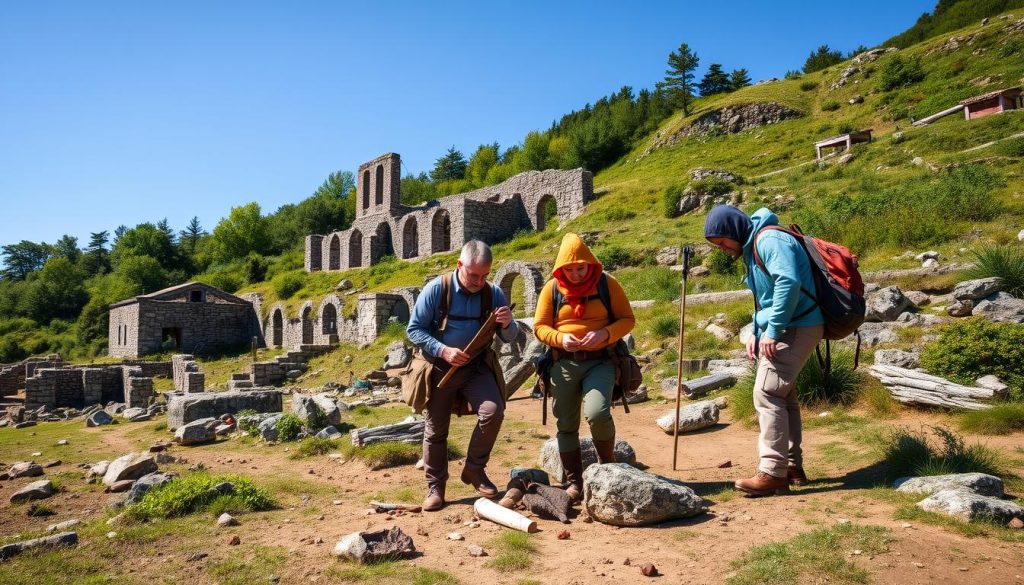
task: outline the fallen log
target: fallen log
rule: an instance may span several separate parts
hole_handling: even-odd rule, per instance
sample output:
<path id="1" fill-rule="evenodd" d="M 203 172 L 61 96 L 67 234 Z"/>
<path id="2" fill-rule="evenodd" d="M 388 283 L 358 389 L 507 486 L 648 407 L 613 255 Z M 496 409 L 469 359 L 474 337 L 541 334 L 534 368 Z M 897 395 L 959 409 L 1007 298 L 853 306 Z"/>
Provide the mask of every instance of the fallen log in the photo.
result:
<path id="1" fill-rule="evenodd" d="M 418 513 L 422 511 L 422 506 L 410 504 L 382 502 L 371 500 L 370 505 L 376 513 L 383 513 L 395 511 Z"/>
<path id="2" fill-rule="evenodd" d="M 958 409 L 980 410 L 991 407 L 986 401 L 991 400 L 997 396 L 997 392 L 988 388 L 965 386 L 921 371 L 889 365 L 875 365 L 870 368 L 871 375 L 880 380 L 894 398 L 903 403 Z"/>
<path id="3" fill-rule="evenodd" d="M 736 381 L 736 377 L 730 373 L 717 373 L 690 380 L 684 381 L 682 385 L 682 393 L 688 398 L 696 398 L 701 397 L 713 390 L 733 385 Z"/>
<path id="4" fill-rule="evenodd" d="M 352 445 L 361 447 L 380 442 L 399 442 L 411 444 L 422 443 L 424 431 L 424 421 L 418 421 L 406 421 L 395 424 L 369 428 L 357 429 L 350 431 Z"/>

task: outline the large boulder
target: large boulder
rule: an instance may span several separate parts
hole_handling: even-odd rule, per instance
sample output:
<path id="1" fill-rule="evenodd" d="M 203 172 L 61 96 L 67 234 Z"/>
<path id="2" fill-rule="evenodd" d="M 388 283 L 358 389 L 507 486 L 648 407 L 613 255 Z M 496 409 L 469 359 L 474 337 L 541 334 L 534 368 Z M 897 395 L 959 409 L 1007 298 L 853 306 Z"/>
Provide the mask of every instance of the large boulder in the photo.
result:
<path id="1" fill-rule="evenodd" d="M 1012 502 L 989 496 L 985 496 L 963 488 L 942 490 L 919 502 L 917 506 L 924 510 L 943 514 L 965 522 L 982 519 L 989 520 L 1004 524 L 1015 518 L 1024 518 L 1024 508 Z"/>
<path id="2" fill-rule="evenodd" d="M 354 560 L 361 563 L 370 563 L 381 560 L 388 559 L 407 558 L 415 554 L 415 547 L 412 539 L 396 526 L 373 532 L 360 532 L 352 533 L 342 538 L 336 545 L 334 549 L 334 554 L 339 557 Z"/>
<path id="3" fill-rule="evenodd" d="M 252 410 L 259 413 L 280 413 L 283 409 L 283 399 L 281 390 L 270 388 L 260 388 L 241 391 L 209 392 L 182 394 L 168 394 L 167 425 L 170 430 L 174 430 L 183 425 L 193 421 L 211 417 L 218 417 L 224 414 L 234 414 L 246 410 Z"/>
<path id="4" fill-rule="evenodd" d="M 975 301 L 983 299 L 1002 289 L 1002 279 L 998 277 L 989 277 L 987 278 L 977 279 L 960 282 L 954 288 L 952 294 L 955 299 L 962 301 Z"/>
<path id="5" fill-rule="evenodd" d="M 282 415 L 280 414 L 276 414 L 259 422 L 258 430 L 260 438 L 268 442 L 276 441 L 278 438 L 277 422 L 281 419 Z"/>
<path id="6" fill-rule="evenodd" d="M 920 354 L 896 349 L 880 349 L 875 352 L 874 357 L 874 363 L 877 365 L 888 365 L 913 369 L 919 367 L 920 363 Z"/>
<path id="7" fill-rule="evenodd" d="M 116 424 L 117 421 L 107 412 L 104 410 L 97 410 L 88 416 L 86 423 L 87 427 L 94 427 L 112 424 Z"/>
<path id="8" fill-rule="evenodd" d="M 12 465 L 8 472 L 8 479 L 14 479 L 26 477 L 35 477 L 42 476 L 44 473 L 43 467 L 35 462 L 19 462 Z"/>
<path id="9" fill-rule="evenodd" d="M 125 505 L 131 505 L 140 502 L 145 494 L 155 488 L 166 484 L 174 480 L 178 476 L 174 473 L 158 472 L 154 472 L 143 476 L 136 481 L 132 486 L 124 502 Z"/>
<path id="10" fill-rule="evenodd" d="M 982 317 L 987 320 L 994 323 L 1004 322 L 1011 323 L 1024 323 L 1024 299 L 1017 299 L 1005 293 L 995 293 L 977 303 L 973 309 L 973 315 Z"/>
<path id="11" fill-rule="evenodd" d="M 158 467 L 151 453 L 141 452 L 143 453 L 130 453 L 116 459 L 109 464 L 103 478 L 103 484 L 109 487 L 120 481 L 128 479 L 136 480 L 145 475 L 157 471 Z"/>
<path id="12" fill-rule="evenodd" d="M 898 286 L 889 286 L 866 295 L 866 321 L 879 322 L 894 321 L 905 311 L 913 307 L 912 302 L 904 295 Z"/>
<path id="13" fill-rule="evenodd" d="M 558 482 L 565 482 L 564 471 L 561 462 L 556 439 L 550 439 L 542 445 L 539 461 L 539 466 Z M 636 465 L 636 455 L 634 450 L 625 440 L 619 439 L 615 442 L 614 453 L 616 462 L 632 465 Z M 580 438 L 583 466 L 586 468 L 598 462 L 597 454 L 591 437 Z"/>
<path id="14" fill-rule="evenodd" d="M 603 523 L 619 526 L 639 526 L 694 516 L 704 511 L 703 500 L 693 490 L 679 482 L 642 471 L 625 464 L 615 463 L 594 465 L 584 470 L 584 506 L 590 517 Z"/>
<path id="15" fill-rule="evenodd" d="M 299 418 L 308 423 L 315 423 L 323 425 L 338 425 L 341 421 L 341 412 L 335 400 L 325 394 L 295 394 L 292 398 L 292 410 Z"/>
<path id="16" fill-rule="evenodd" d="M 894 486 L 898 492 L 930 495 L 940 491 L 951 489 L 965 489 L 984 496 L 1003 497 L 1004 493 L 1003 481 L 998 477 L 982 473 L 961 473 L 943 475 L 899 478 L 894 482 Z"/>
<path id="17" fill-rule="evenodd" d="M 129 408 L 122 412 L 121 416 L 131 422 L 138 422 L 150 420 L 151 416 L 147 409 L 138 407 Z"/>
<path id="18" fill-rule="evenodd" d="M 316 433 L 315 437 L 317 438 L 337 440 L 344 438 L 342 434 L 334 425 L 329 425 Z"/>
<path id="19" fill-rule="evenodd" d="M 402 341 L 396 341 L 389 345 L 387 349 L 387 354 L 382 369 L 400 368 L 406 366 L 411 360 L 412 354 Z"/>
<path id="20" fill-rule="evenodd" d="M 190 422 L 178 428 L 175 432 L 174 440 L 181 445 L 192 445 L 204 443 L 216 440 L 216 429 L 220 422 L 218 419 L 211 417 Z"/>
<path id="21" fill-rule="evenodd" d="M 714 401 L 704 400 L 680 407 L 678 423 L 678 433 L 695 431 L 713 426 L 719 422 L 719 407 Z M 657 419 L 656 424 L 667 433 L 673 433 L 675 418 L 674 408 Z"/>
<path id="22" fill-rule="evenodd" d="M 44 499 L 53 496 L 55 492 L 53 484 L 50 480 L 39 480 L 28 484 L 15 492 L 10 497 L 10 503 L 22 503 L 34 500 Z"/>

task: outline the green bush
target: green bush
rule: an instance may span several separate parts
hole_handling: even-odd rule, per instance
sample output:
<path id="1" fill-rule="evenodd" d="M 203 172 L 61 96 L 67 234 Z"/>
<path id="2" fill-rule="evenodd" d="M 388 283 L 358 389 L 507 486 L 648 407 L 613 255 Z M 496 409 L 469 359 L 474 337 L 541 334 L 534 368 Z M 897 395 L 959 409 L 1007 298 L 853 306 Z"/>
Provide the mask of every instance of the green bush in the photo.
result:
<path id="1" fill-rule="evenodd" d="M 301 275 L 294 273 L 284 273 L 277 276 L 271 281 L 275 292 L 279 299 L 288 299 L 302 288 L 304 284 L 304 280 Z"/>
<path id="2" fill-rule="evenodd" d="M 679 204 L 683 194 L 684 188 L 678 184 L 672 184 L 665 188 L 663 192 L 663 209 L 665 217 L 670 218 L 675 218 L 680 214 L 679 209 Z"/>
<path id="3" fill-rule="evenodd" d="M 675 337 L 678 333 L 678 318 L 674 315 L 663 315 L 654 319 L 651 325 L 651 331 L 653 335 L 659 338 Z"/>
<path id="4" fill-rule="evenodd" d="M 285 413 L 278 420 L 276 426 L 279 441 L 291 441 L 296 439 L 301 431 L 303 426 L 303 421 L 295 413 Z"/>
<path id="5" fill-rule="evenodd" d="M 920 57 L 914 57 L 905 59 L 898 54 L 893 56 L 882 65 L 879 77 L 879 88 L 883 91 L 889 91 L 897 88 L 904 87 L 917 83 L 924 79 L 926 75 L 921 65 Z"/>
<path id="6" fill-rule="evenodd" d="M 249 284 L 253 284 L 261 282 L 265 280 L 268 268 L 268 264 L 265 258 L 256 253 L 251 253 L 245 258 L 244 265 L 244 269 L 246 280 Z"/>
<path id="7" fill-rule="evenodd" d="M 1009 399 L 1018 401 L 1024 399 L 1024 370 L 1020 367 L 1024 362 L 1024 324 L 1002 323 L 991 323 L 979 317 L 959 320 L 943 329 L 938 340 L 926 346 L 922 354 L 922 364 L 928 371 L 971 386 L 976 378 L 992 373 L 1009 386 Z"/>
<path id="8" fill-rule="evenodd" d="M 998 143 L 996 147 L 996 151 L 1003 156 L 1016 157 L 1024 157 L 1024 138 L 1014 138 L 1012 139 L 1008 139 Z"/>
<path id="9" fill-rule="evenodd" d="M 743 180 L 739 179 L 734 183 L 717 176 L 709 176 L 700 180 L 692 182 L 687 189 L 700 195 L 715 196 L 723 195 L 734 190 L 735 184 L 742 184 Z"/>
<path id="10" fill-rule="evenodd" d="M 1024 404 L 1015 403 L 997 404 L 988 409 L 967 412 L 960 416 L 960 428 L 964 431 L 988 435 L 1001 435 L 1024 430 Z"/>
<path id="11" fill-rule="evenodd" d="M 613 270 L 624 267 L 638 265 L 642 263 L 643 259 L 638 257 L 628 250 L 618 245 L 610 245 L 599 250 L 596 255 L 601 264 L 608 270 Z"/>
<path id="12" fill-rule="evenodd" d="M 195 473 L 188 476 L 174 480 L 162 486 L 157 487 L 145 494 L 141 501 L 127 508 L 126 513 L 129 518 L 136 520 L 177 517 L 199 512 L 209 512 L 217 514 L 224 512 L 262 511 L 274 508 L 273 499 L 262 489 L 254 485 L 249 478 L 235 475 L 211 476 L 205 473 Z M 223 482 L 231 482 L 234 487 L 234 493 L 224 494 L 213 488 Z"/>
<path id="13" fill-rule="evenodd" d="M 318 455 L 323 455 L 338 449 L 339 443 L 337 440 L 319 437 L 308 437 L 301 442 L 298 448 L 298 453 L 300 456 L 307 457 Z"/>
<path id="14" fill-rule="evenodd" d="M 825 379 L 824 371 L 816 356 L 812 354 L 805 364 L 797 378 L 796 384 L 798 400 L 803 404 L 812 404 L 825 403 L 847 405 L 852 403 L 857 398 L 861 377 L 860 373 L 854 369 L 854 355 L 850 351 L 834 349 L 831 355 L 831 373 L 829 379 Z"/>
<path id="15" fill-rule="evenodd" d="M 817 88 L 820 84 L 816 81 L 806 80 L 807 81 L 802 81 L 799 85 L 800 90 L 805 91 L 811 91 Z"/>
<path id="16" fill-rule="evenodd" d="M 714 249 L 705 259 L 704 264 L 713 274 L 726 275 L 739 275 L 744 273 L 744 265 L 738 259 L 719 249 Z"/>
<path id="17" fill-rule="evenodd" d="M 996 452 L 981 444 L 967 446 L 961 436 L 947 429 L 940 427 L 932 427 L 942 445 L 935 447 L 923 432 L 914 432 L 901 428 L 890 433 L 883 446 L 883 457 L 889 479 L 893 480 L 899 477 L 977 472 L 1001 476 L 1005 471 L 1005 467 Z"/>
<path id="18" fill-rule="evenodd" d="M 831 100 L 822 103 L 821 107 L 822 111 L 830 112 L 840 109 L 840 104 L 836 101 Z"/>
<path id="19" fill-rule="evenodd" d="M 1024 298 L 1024 251 L 1019 246 L 984 247 L 974 252 L 975 262 L 975 267 L 968 272 L 969 278 L 976 278 L 999 277 L 1002 281 L 1003 291 L 1017 298 Z"/>

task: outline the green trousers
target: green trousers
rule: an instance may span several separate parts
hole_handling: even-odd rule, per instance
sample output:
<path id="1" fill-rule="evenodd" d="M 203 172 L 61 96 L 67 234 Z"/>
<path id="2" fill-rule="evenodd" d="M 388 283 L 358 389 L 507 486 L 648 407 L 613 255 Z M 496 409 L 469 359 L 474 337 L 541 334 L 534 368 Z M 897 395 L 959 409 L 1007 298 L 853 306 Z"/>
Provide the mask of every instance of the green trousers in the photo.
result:
<path id="1" fill-rule="evenodd" d="M 580 449 L 579 433 L 581 409 L 589 425 L 592 437 L 597 440 L 612 440 L 615 435 L 615 428 L 611 413 L 612 398 L 615 376 L 615 366 L 609 359 L 578 361 L 563 358 L 553 363 L 550 370 L 551 392 L 553 396 L 552 411 L 556 419 L 557 433 L 556 437 L 560 453 Z"/>

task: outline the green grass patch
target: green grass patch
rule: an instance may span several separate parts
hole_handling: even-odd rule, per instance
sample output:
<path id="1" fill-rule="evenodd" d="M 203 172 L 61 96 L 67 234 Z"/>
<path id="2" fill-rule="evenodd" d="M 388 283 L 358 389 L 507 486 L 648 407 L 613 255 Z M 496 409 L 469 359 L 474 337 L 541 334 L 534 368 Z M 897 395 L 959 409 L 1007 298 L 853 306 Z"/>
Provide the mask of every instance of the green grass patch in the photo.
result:
<path id="1" fill-rule="evenodd" d="M 779 585 L 817 580 L 823 578 L 830 583 L 869 583 L 869 573 L 849 560 L 848 554 L 857 549 L 868 555 L 885 553 L 891 540 L 888 530 L 882 527 L 851 524 L 843 524 L 802 533 L 787 541 L 756 546 L 731 564 L 737 573 L 726 581 L 729 585 Z"/>
<path id="2" fill-rule="evenodd" d="M 965 412 L 959 416 L 959 426 L 962 431 L 987 435 L 1003 435 L 1019 431 L 1024 431 L 1024 404 L 1018 403 L 996 404 L 989 409 Z"/>
<path id="3" fill-rule="evenodd" d="M 1024 371 L 1020 368 L 1024 361 L 1024 324 L 1006 323 L 991 323 L 980 317 L 958 320 L 942 329 L 938 340 L 927 345 L 922 353 L 921 363 L 930 372 L 970 386 L 978 376 L 993 374 L 1009 386 L 1009 400 L 1024 400 Z"/>
<path id="4" fill-rule="evenodd" d="M 486 566 L 500 572 L 512 572 L 524 570 L 531 566 L 537 549 L 529 534 L 523 532 L 508 530 L 504 530 L 489 542 L 493 558 L 487 562 Z"/>
<path id="5" fill-rule="evenodd" d="M 409 566 L 397 561 L 384 561 L 375 563 L 363 565 L 347 562 L 336 564 L 327 568 L 324 573 L 333 582 L 356 583 L 371 583 L 375 585 L 458 585 L 459 581 L 454 576 L 442 571 Z"/>
<path id="6" fill-rule="evenodd" d="M 300 442 L 298 447 L 292 458 L 308 457 L 324 455 L 339 448 L 339 441 L 334 439 L 315 437 L 309 437 Z"/>
<path id="7" fill-rule="evenodd" d="M 287 562 L 291 556 L 286 548 L 278 547 L 258 546 L 241 549 L 235 548 L 226 559 L 213 562 L 207 567 L 207 572 L 222 585 L 248 585 L 266 582 L 270 576 Z"/>
<path id="8" fill-rule="evenodd" d="M 224 512 L 235 513 L 260 511 L 272 509 L 275 504 L 267 492 L 253 484 L 249 478 L 237 475 L 211 476 L 205 473 L 196 473 L 174 480 L 147 493 L 141 501 L 125 510 L 127 517 L 138 521 L 182 516 L 195 513 L 207 512 L 216 515 Z M 213 487 L 223 482 L 231 482 L 234 486 L 234 494 L 222 494 Z"/>
<path id="9" fill-rule="evenodd" d="M 1019 245 L 1005 245 L 1007 246 L 984 247 L 973 252 L 975 267 L 968 272 L 969 278 L 978 278 L 997 277 L 1002 279 L 1002 290 L 1011 295 L 1018 298 L 1024 298 L 1024 252 Z"/>
<path id="10" fill-rule="evenodd" d="M 938 441 L 938 445 L 923 432 L 913 432 L 903 428 L 893 430 L 886 439 L 883 449 L 883 459 L 886 465 L 887 477 L 891 480 L 907 476 L 938 475 L 956 473 L 978 472 L 1001 476 L 1006 474 L 1006 466 L 998 453 L 989 447 L 979 444 L 967 445 L 961 436 L 947 429 L 940 427 L 931 427 Z"/>
<path id="11" fill-rule="evenodd" d="M 1024 542 L 1024 531 L 1012 529 L 989 520 L 981 519 L 970 522 L 964 522 L 943 514 L 923 510 L 916 505 L 921 499 L 921 494 L 907 494 L 899 492 L 887 487 L 875 487 L 864 491 L 867 495 L 877 500 L 886 502 L 896 507 L 894 514 L 895 519 L 912 523 L 917 522 L 937 526 L 957 534 L 972 538 L 995 538 L 1009 542 Z"/>
<path id="12" fill-rule="evenodd" d="M 410 444 L 396 442 L 381 442 L 362 447 L 345 444 L 341 446 L 341 452 L 347 459 L 360 461 L 371 469 L 375 470 L 412 464 L 416 463 L 422 454 L 422 443 Z M 464 455 L 458 446 L 450 440 L 447 447 L 449 461 L 462 458 Z"/>

